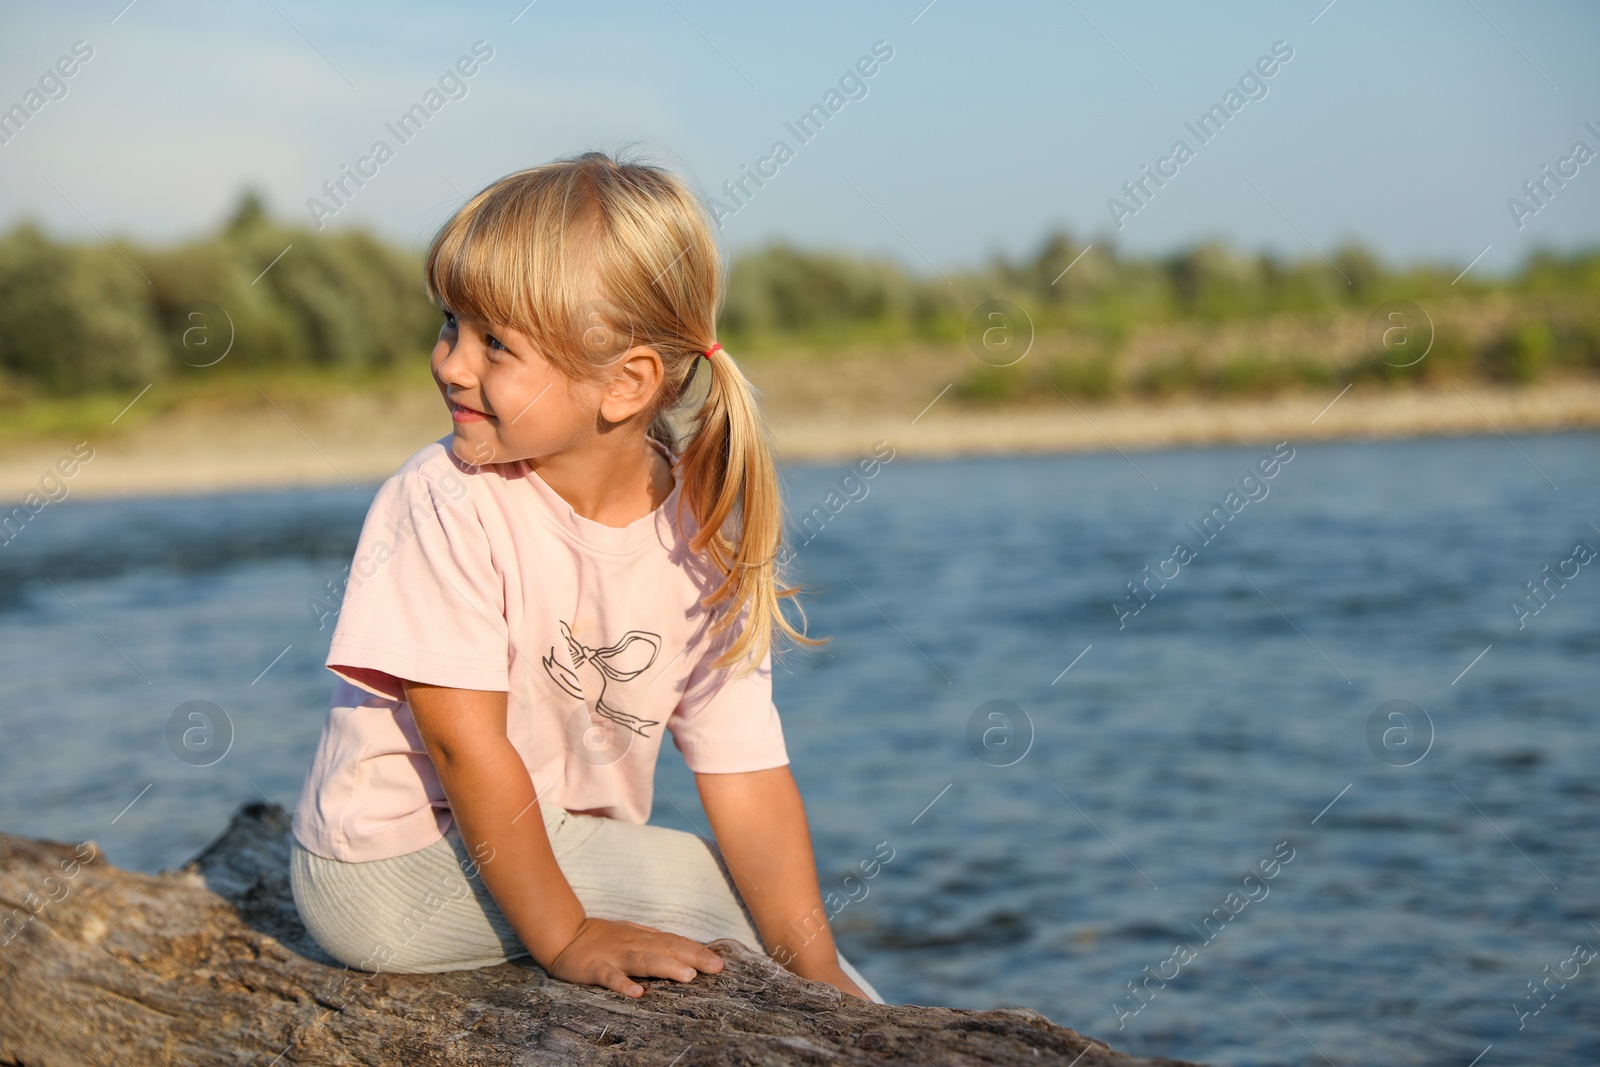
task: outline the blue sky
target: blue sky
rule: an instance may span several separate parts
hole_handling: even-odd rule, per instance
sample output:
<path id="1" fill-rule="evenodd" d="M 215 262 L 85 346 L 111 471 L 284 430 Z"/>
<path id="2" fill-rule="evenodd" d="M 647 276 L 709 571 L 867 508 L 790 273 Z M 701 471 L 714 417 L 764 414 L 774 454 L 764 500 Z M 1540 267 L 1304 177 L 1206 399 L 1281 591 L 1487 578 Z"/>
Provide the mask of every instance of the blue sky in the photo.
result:
<path id="1" fill-rule="evenodd" d="M 580 5 L 560 0 L 429 5 L 250 0 L 234 5 L 118 0 L 108 3 L 0 7 L 0 108 L 16 104 L 79 39 L 95 54 L 0 152 L 0 224 L 31 216 L 57 234 L 169 240 L 204 232 L 223 217 L 245 183 L 262 188 L 276 213 L 309 223 L 308 198 L 382 136 L 397 151 L 327 225 L 364 225 L 418 248 L 461 198 L 506 172 L 580 150 L 638 145 L 712 194 L 784 139 L 797 151 L 724 227 L 731 247 L 777 238 L 891 256 L 918 270 L 976 264 L 996 251 L 1027 252 L 1053 226 L 1137 252 L 1164 251 L 1211 236 L 1299 257 L 1355 237 L 1392 260 L 1466 263 L 1488 246 L 1477 270 L 1508 270 L 1536 245 L 1572 248 L 1600 242 L 1600 158 L 1583 167 L 1519 230 L 1505 201 L 1583 140 L 1600 153 L 1600 73 L 1600 4 L 1468 0 L 1175 3 L 976 4 L 966 0 L 741 5 L 675 0 Z M 1185 129 L 1279 41 L 1295 56 L 1118 231 L 1105 202 L 1190 132 Z M 385 129 L 480 39 L 493 55 L 404 147 Z M 786 129 L 881 40 L 895 56 L 804 146 Z"/>

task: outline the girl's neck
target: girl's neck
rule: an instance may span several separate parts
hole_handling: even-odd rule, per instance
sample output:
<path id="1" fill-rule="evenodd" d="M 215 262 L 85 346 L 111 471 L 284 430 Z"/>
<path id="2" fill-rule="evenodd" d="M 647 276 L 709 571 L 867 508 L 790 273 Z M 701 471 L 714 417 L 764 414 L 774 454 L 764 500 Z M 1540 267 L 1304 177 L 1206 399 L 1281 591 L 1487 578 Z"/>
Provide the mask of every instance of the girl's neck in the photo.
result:
<path id="1" fill-rule="evenodd" d="M 638 433 L 614 442 L 604 437 L 592 439 L 585 448 L 571 450 L 528 462 L 529 468 L 582 517 L 611 527 L 625 527 L 656 510 L 670 494 L 675 484 L 670 464 L 644 434 Z"/>

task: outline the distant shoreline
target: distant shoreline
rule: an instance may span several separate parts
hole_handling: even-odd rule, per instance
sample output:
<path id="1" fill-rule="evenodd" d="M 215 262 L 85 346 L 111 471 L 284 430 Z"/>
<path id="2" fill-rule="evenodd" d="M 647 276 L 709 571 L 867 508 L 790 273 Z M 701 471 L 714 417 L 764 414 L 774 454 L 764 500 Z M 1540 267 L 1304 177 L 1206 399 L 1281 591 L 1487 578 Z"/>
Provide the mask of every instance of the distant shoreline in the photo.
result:
<path id="1" fill-rule="evenodd" d="M 1278 397 L 1129 401 L 1098 404 L 964 408 L 944 397 L 922 411 L 868 412 L 848 409 L 815 412 L 781 404 L 769 416 L 780 462 L 851 461 L 886 440 L 900 458 L 943 458 L 980 455 L 1137 451 L 1247 443 L 1302 442 L 1600 429 L 1600 381 L 1580 379 L 1519 387 L 1397 388 L 1286 394 Z M 432 390 L 398 398 L 346 397 L 291 415 L 274 409 L 217 415 L 179 413 L 122 435 L 88 439 L 94 458 L 61 466 L 76 442 L 13 446 L 0 453 L 0 498 L 13 507 L 31 492 L 66 499 L 137 497 L 381 482 L 418 448 L 450 431 Z"/>

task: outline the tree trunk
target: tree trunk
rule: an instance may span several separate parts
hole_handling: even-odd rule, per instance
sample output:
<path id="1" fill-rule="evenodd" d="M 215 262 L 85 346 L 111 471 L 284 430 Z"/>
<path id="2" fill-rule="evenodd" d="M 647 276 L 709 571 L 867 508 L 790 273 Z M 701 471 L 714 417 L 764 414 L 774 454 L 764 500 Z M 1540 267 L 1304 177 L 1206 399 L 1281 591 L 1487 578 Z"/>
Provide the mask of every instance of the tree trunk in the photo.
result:
<path id="1" fill-rule="evenodd" d="M 792 975 L 773 961 L 730 940 L 712 942 L 726 968 L 688 983 L 644 979 L 647 993 L 639 999 L 551 979 L 529 959 L 471 971 L 419 975 L 360 972 L 335 962 L 311 940 L 298 918 L 288 884 L 288 824 L 280 809 L 249 803 L 234 815 L 226 831 L 180 870 L 148 875 L 111 868 L 92 841 L 75 846 L 0 835 L 0 1063 L 44 1067 L 90 1064 L 432 1065 L 455 1064 L 781 1065 L 796 1064 L 1059 1064 L 1083 1067 L 1177 1062 L 1132 1059 L 1024 1008 L 981 1011 L 871 1004 Z"/>

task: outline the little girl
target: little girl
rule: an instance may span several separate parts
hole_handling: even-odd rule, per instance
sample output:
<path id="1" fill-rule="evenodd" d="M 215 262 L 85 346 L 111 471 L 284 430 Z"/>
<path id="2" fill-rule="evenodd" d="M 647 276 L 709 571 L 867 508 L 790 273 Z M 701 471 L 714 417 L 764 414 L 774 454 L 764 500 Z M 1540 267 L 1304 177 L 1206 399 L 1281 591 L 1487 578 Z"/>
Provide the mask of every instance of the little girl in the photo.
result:
<path id="1" fill-rule="evenodd" d="M 505 176 L 472 198 L 437 234 L 426 257 L 426 288 L 445 318 L 430 364 L 453 421 L 452 435 L 421 450 L 380 488 L 364 523 L 326 665 L 340 678 L 293 820 L 292 889 L 307 930 L 336 959 L 365 971 L 431 972 L 475 968 L 530 954 L 551 976 L 641 997 L 640 976 L 688 981 L 723 964 L 703 943 L 724 936 L 763 950 L 798 975 L 883 1002 L 836 948 L 823 911 L 808 826 L 771 696 L 771 642 L 778 634 L 816 645 L 784 617 L 778 567 L 781 514 L 776 474 L 749 383 L 713 336 L 721 289 L 720 259 L 704 210 L 680 179 L 660 169 L 590 153 Z M 663 730 L 691 768 L 716 841 L 647 823 Z M 667 417 L 700 378 L 706 394 L 681 452 Z"/>

